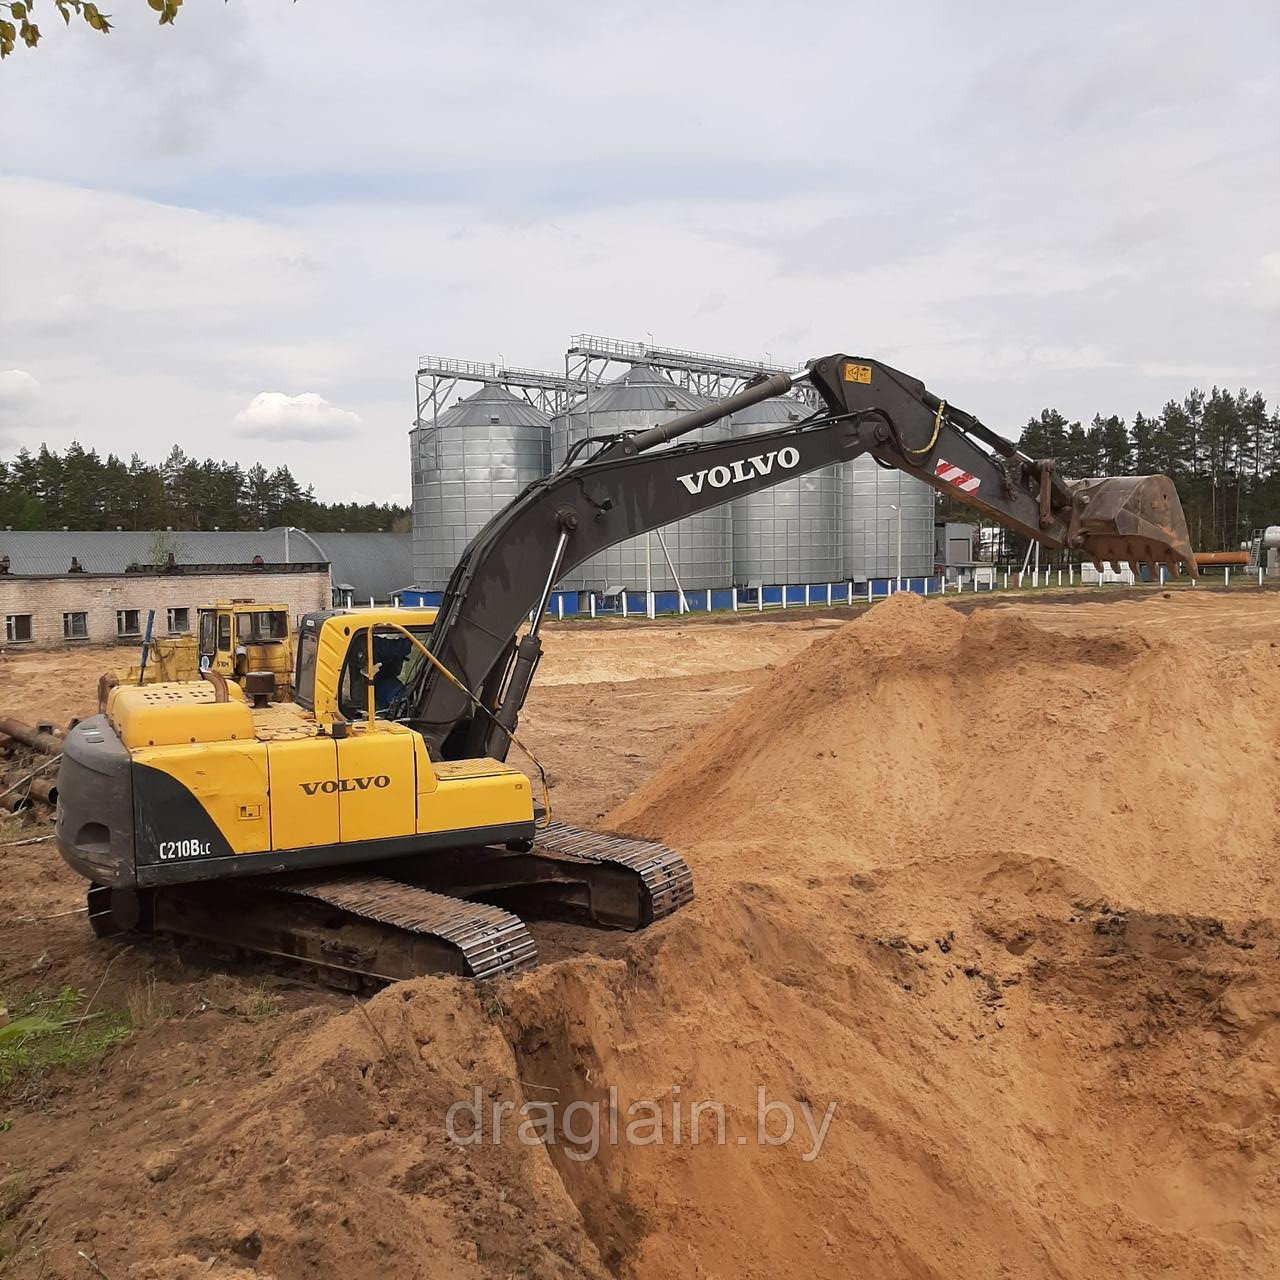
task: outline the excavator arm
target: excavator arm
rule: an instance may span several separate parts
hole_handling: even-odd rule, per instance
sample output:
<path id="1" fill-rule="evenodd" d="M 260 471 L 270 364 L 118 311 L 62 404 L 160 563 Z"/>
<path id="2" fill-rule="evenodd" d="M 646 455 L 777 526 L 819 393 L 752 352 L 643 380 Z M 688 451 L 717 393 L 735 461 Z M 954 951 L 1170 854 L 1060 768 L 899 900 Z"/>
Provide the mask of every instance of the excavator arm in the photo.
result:
<path id="1" fill-rule="evenodd" d="M 1172 483 L 1164 476 L 1066 481 L 1049 460 L 1032 460 L 972 416 L 931 394 L 921 382 L 872 359 L 834 355 L 812 362 L 806 373 L 762 378 L 736 394 L 673 421 L 625 436 L 598 439 L 596 452 L 534 483 L 476 534 L 450 577 L 430 641 L 432 657 L 391 712 L 423 733 L 432 756 L 446 759 L 504 755 L 542 652 L 538 629 L 554 584 L 577 565 L 616 543 L 823 467 L 869 453 L 882 465 L 901 469 L 1016 531 L 1054 547 L 1078 549 L 1096 561 L 1123 560 L 1196 569 L 1181 507 Z M 784 394 L 807 378 L 825 401 L 825 409 L 800 423 L 742 438 L 659 447 L 761 401 Z M 516 639 L 525 619 L 532 619 L 528 633 Z"/>

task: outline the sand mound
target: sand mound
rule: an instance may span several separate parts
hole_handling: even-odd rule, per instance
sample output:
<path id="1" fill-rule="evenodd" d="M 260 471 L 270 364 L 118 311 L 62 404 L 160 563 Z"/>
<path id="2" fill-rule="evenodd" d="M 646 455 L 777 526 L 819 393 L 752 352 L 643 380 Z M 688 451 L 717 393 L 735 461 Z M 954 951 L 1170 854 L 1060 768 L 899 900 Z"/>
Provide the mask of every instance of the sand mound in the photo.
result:
<path id="1" fill-rule="evenodd" d="M 1280 680 L 1269 641 L 1246 653 L 1105 629 L 1074 640 L 1000 610 L 971 616 L 902 596 L 821 640 L 758 686 L 611 817 L 611 825 L 668 839 L 686 851 L 701 888 L 693 907 L 630 942 L 620 959 L 573 958 L 492 990 L 430 979 L 393 988 L 357 1010 L 285 1039 L 229 1108 L 168 1117 L 174 1171 L 129 1187 L 127 1204 L 146 1206 L 135 1278 L 203 1274 L 205 1259 L 239 1258 L 257 1276 L 813 1277 L 1124 1276 L 1231 1277 L 1280 1273 L 1280 1193 L 1274 1173 L 1280 1123 L 1280 945 L 1274 924 L 1277 817 L 1273 758 L 1280 724 Z M 458 1147 L 445 1131 L 446 1108 L 480 1090 L 484 1103 L 549 1104 L 558 1140 L 546 1147 L 520 1144 L 509 1116 L 503 1141 Z M 796 1133 L 779 1145 L 781 1111 L 760 1118 L 761 1092 L 789 1109 Z M 693 1103 L 717 1103 L 724 1121 L 704 1109 L 699 1143 L 690 1140 Z M 662 1122 L 633 1135 L 626 1128 L 645 1104 Z M 593 1109 L 607 1132 L 581 1137 Z"/>
<path id="2" fill-rule="evenodd" d="M 944 862 L 959 876 L 1003 859 L 1048 858 L 1094 881 L 1102 893 L 1147 909 L 1249 916 L 1277 913 L 1276 854 L 1280 832 L 1280 787 L 1275 786 L 1275 748 L 1280 739 L 1280 664 L 1274 643 L 1225 652 L 1199 641 L 1143 638 L 1116 630 L 1081 638 L 1045 630 L 1003 610 L 964 615 L 904 594 L 814 644 L 747 697 L 610 817 L 614 824 L 684 846 L 709 844 L 726 852 L 701 868 L 703 889 L 732 880 L 743 870 L 806 873 L 849 866 L 866 871 L 923 861 L 934 875 Z"/>

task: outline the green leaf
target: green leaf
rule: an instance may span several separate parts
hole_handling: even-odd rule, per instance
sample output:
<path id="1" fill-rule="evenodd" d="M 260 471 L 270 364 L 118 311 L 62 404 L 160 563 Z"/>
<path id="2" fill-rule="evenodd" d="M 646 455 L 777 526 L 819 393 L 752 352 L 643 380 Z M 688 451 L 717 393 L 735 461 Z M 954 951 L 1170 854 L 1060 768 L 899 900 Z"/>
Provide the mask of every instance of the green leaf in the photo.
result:
<path id="1" fill-rule="evenodd" d="M 146 0 L 150 8 L 157 12 L 163 12 L 165 5 L 165 0 Z"/>
<path id="2" fill-rule="evenodd" d="M 9 6 L 12 16 L 17 19 L 24 19 L 27 15 L 27 6 L 19 0 L 16 0 Z"/>
<path id="3" fill-rule="evenodd" d="M 41 34 L 37 25 L 24 20 L 21 33 L 25 43 L 29 48 L 33 48 L 38 44 Z"/>

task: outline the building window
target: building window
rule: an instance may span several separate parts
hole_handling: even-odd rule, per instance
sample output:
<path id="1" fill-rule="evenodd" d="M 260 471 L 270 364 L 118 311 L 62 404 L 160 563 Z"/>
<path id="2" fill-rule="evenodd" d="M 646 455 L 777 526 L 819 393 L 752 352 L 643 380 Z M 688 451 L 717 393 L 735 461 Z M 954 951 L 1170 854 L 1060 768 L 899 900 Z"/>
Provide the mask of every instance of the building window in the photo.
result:
<path id="1" fill-rule="evenodd" d="M 10 643 L 28 642 L 32 640 L 32 614 L 15 614 L 6 616 L 5 625 L 6 641 Z"/>
<path id="2" fill-rule="evenodd" d="M 140 611 L 136 609 L 117 610 L 117 633 L 120 638 L 135 637 L 141 634 L 140 621 Z"/>
<path id="3" fill-rule="evenodd" d="M 87 613 L 83 611 L 63 612 L 63 632 L 66 639 L 88 639 Z"/>
<path id="4" fill-rule="evenodd" d="M 167 629 L 169 634 L 187 634 L 190 630 L 189 609 L 185 607 L 172 607 L 167 610 Z"/>

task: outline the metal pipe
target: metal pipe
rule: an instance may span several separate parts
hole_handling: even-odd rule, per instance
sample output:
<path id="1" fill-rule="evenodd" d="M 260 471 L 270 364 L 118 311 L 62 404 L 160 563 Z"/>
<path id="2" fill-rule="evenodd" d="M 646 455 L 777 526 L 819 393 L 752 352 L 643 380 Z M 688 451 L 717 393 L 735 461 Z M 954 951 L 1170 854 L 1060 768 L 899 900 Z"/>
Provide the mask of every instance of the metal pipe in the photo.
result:
<path id="1" fill-rule="evenodd" d="M 770 376 L 730 396 L 663 424 L 652 427 L 628 437 L 621 446 L 625 454 L 639 453 L 761 402 L 784 394 L 791 389 L 794 383 L 807 375 L 782 373 Z"/>
<path id="2" fill-rule="evenodd" d="M 0 721 L 0 732 L 38 751 L 48 755 L 58 755 L 63 749 L 61 741 L 52 734 L 41 732 L 13 717 L 2 717 Z"/>
<path id="3" fill-rule="evenodd" d="M 669 571 L 676 585 L 681 613 L 688 612 L 687 602 L 683 588 L 675 569 L 674 564 L 667 547 L 661 529 L 658 529 L 657 534 L 661 550 Z"/>
<path id="4" fill-rule="evenodd" d="M 562 527 L 544 588 L 541 594 L 538 607 L 533 616 L 528 636 L 536 638 L 549 601 L 550 594 L 558 577 L 570 530 Z"/>
<path id="5" fill-rule="evenodd" d="M 56 806 L 58 798 L 58 789 L 56 780 L 37 777 L 32 779 L 29 790 L 31 795 L 52 805 Z"/>

